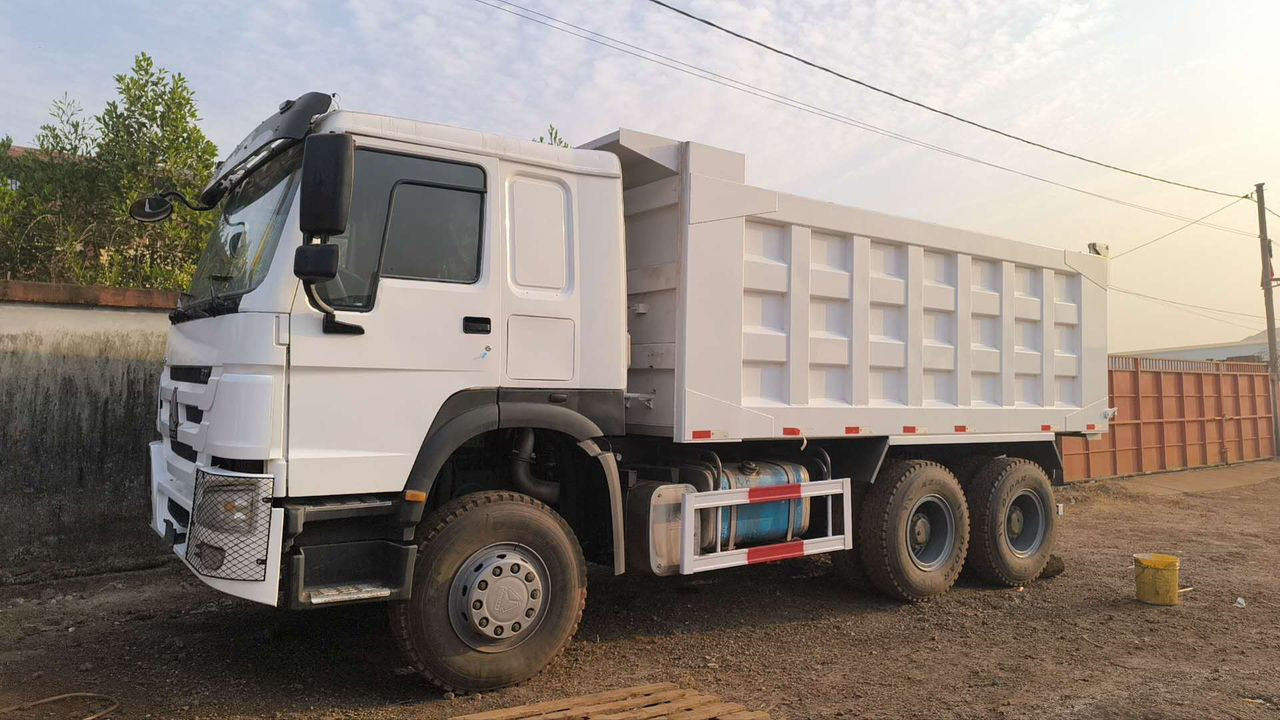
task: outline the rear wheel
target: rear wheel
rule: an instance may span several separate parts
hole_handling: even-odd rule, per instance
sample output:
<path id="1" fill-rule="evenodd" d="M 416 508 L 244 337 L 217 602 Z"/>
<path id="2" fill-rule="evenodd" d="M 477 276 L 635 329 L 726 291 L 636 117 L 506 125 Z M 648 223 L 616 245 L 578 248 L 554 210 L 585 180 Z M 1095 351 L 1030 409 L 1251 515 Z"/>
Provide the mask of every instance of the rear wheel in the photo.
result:
<path id="1" fill-rule="evenodd" d="M 975 455 L 970 455 L 957 458 L 947 462 L 946 466 L 954 475 L 962 487 L 966 487 L 976 474 L 992 460 L 989 456 Z"/>
<path id="2" fill-rule="evenodd" d="M 955 477 L 943 465 L 923 460 L 908 460 L 895 463 L 882 470 L 866 497 L 859 524 L 859 541 L 862 560 L 871 581 L 882 593 L 901 600 L 917 602 L 947 591 L 954 583 L 963 565 L 968 546 L 969 516 L 964 494 Z"/>
<path id="3" fill-rule="evenodd" d="M 411 598 L 390 606 L 391 625 L 398 642 L 415 669 L 440 688 L 452 691 L 484 691 L 520 682 L 537 673 L 566 647 L 578 627 L 586 597 L 586 568 L 578 543 L 564 520 L 538 500 L 513 492 L 481 492 L 460 497 L 436 511 L 424 524 L 427 530 L 420 542 Z"/>
<path id="4" fill-rule="evenodd" d="M 1044 568 L 1053 546 L 1055 527 L 1052 495 L 1049 481 L 1043 470 L 1032 461 L 1019 458 L 1001 458 L 992 461 L 978 472 L 966 489 L 972 509 L 972 545 L 967 563 L 968 568 L 987 581 L 1008 586 L 1019 586 L 1035 580 Z"/>

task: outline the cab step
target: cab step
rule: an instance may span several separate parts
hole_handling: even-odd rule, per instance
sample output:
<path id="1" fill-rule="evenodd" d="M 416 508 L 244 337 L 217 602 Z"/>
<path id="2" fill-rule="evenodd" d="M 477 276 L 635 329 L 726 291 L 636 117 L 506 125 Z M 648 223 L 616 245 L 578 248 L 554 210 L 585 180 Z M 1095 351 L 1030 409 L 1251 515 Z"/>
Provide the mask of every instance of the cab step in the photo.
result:
<path id="1" fill-rule="evenodd" d="M 360 602 L 371 602 L 407 599 L 411 595 L 412 574 L 416 558 L 416 546 L 381 540 L 364 540 L 296 547 L 288 559 L 288 603 L 294 610 Z"/>
<path id="2" fill-rule="evenodd" d="M 359 601 L 386 599 L 390 598 L 394 589 L 387 586 L 369 583 L 337 585 L 318 587 L 308 589 L 309 603 L 314 606 Z"/>

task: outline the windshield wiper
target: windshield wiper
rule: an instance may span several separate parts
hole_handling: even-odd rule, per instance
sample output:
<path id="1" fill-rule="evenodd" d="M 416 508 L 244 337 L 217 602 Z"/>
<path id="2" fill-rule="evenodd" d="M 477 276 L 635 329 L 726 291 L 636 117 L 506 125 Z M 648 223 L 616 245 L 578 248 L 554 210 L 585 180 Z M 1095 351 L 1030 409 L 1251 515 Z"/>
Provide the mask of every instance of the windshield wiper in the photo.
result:
<path id="1" fill-rule="evenodd" d="M 170 324 L 176 324 L 196 319 L 227 314 L 237 311 L 240 303 L 240 295 L 225 297 L 213 295 L 209 298 L 191 306 L 181 307 L 169 313 Z"/>
<path id="2" fill-rule="evenodd" d="M 212 302 L 217 300 L 221 297 L 214 283 L 224 284 L 233 280 L 235 276 L 226 274 L 212 274 L 209 276 L 210 284 L 210 293 L 208 301 Z"/>

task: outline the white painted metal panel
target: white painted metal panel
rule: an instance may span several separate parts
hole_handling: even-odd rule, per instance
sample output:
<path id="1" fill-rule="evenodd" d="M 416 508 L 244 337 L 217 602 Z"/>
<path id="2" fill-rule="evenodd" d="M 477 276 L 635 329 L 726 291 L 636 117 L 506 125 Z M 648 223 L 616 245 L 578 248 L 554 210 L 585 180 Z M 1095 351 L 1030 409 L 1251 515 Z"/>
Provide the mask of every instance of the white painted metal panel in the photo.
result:
<path id="1" fill-rule="evenodd" d="M 861 434 L 945 438 L 967 433 L 989 439 L 1006 433 L 1099 432 L 1106 430 L 1106 259 L 811 200 L 745 185 L 745 160 L 740 154 L 623 130 L 589 145 L 619 154 L 624 175 L 631 363 L 628 389 L 645 399 L 629 403 L 627 419 L 631 431 L 668 436 L 680 441 Z"/>
<path id="2" fill-rule="evenodd" d="M 508 319 L 507 375 L 513 379 L 523 380 L 570 381 L 574 375 L 575 341 L 575 326 L 572 319 L 518 315 L 511 315 Z"/>

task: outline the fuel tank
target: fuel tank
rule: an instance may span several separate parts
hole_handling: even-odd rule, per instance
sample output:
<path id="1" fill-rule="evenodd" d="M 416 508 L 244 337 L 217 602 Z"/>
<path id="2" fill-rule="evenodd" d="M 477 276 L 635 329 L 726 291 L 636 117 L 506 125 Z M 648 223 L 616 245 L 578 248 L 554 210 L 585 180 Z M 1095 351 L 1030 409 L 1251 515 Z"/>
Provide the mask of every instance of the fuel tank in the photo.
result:
<path id="1" fill-rule="evenodd" d="M 722 510 L 720 522 L 720 541 L 723 548 L 785 540 L 800 536 L 808 530 L 810 506 L 807 499 L 736 506 Z M 808 470 L 799 463 L 751 460 L 724 465 L 717 488 L 721 490 L 777 486 L 808 482 Z M 714 540 L 708 543 L 704 537 L 704 551 L 714 547 Z"/>

